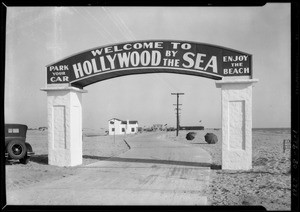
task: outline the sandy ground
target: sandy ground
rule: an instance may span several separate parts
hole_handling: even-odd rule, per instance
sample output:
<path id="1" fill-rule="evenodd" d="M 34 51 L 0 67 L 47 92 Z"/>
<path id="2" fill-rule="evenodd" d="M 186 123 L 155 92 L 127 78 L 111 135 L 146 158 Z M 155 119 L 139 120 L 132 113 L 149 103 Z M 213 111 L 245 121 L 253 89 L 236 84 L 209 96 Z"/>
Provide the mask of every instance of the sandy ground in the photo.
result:
<path id="1" fill-rule="evenodd" d="M 286 150 L 283 154 L 283 139 L 290 139 L 290 130 L 253 130 L 253 169 L 249 171 L 231 171 L 221 170 L 221 130 L 204 130 L 202 131 L 193 131 L 198 133 L 193 141 L 188 141 L 185 137 L 188 131 L 180 131 L 179 136 L 176 138 L 176 132 L 167 132 L 166 137 L 170 140 L 200 146 L 211 154 L 214 165 L 211 171 L 211 179 L 210 188 L 207 195 L 210 205 L 262 205 L 268 210 L 291 210 L 291 185 L 290 162 L 290 149 Z M 211 132 L 218 136 L 218 142 L 215 144 L 207 144 L 204 137 L 207 132 Z"/>
<path id="2" fill-rule="evenodd" d="M 158 138 L 161 133 L 145 133 L 126 138 L 131 150 L 104 161 L 99 161 L 88 165 L 84 167 L 76 167 L 82 171 L 73 176 L 67 176 L 58 180 L 51 181 L 41 184 L 35 184 L 28 188 L 24 188 L 12 191 L 8 190 L 8 201 L 10 205 L 18 204 L 31 205 L 141 205 L 206 205 L 207 199 L 205 192 L 209 184 L 210 168 L 202 165 L 207 165 L 212 161 L 209 153 L 199 147 L 197 148 L 185 144 L 163 140 Z"/>
<path id="3" fill-rule="evenodd" d="M 166 132 L 164 137 L 171 141 L 200 146 L 211 154 L 214 165 L 212 167 L 210 181 L 211 179 L 210 188 L 207 192 L 208 201 L 210 205 L 262 205 L 268 210 L 290 210 L 291 200 L 290 150 L 283 153 L 282 145 L 283 139 L 290 139 L 290 131 L 277 131 L 259 130 L 253 131 L 253 169 L 249 171 L 226 171 L 220 169 L 221 163 L 221 130 L 204 130 L 202 131 L 195 131 L 197 134 L 194 140 L 188 142 L 185 138 L 187 131 L 180 131 L 179 137 L 176 137 L 176 132 Z M 12 190 L 28 187 L 36 183 L 42 183 L 53 180 L 60 179 L 67 176 L 74 175 L 81 170 L 76 167 L 59 167 L 48 165 L 47 150 L 47 131 L 29 130 L 27 136 L 27 141 L 32 145 L 33 149 L 36 153 L 31 159 L 30 164 L 25 165 L 12 161 L 8 162 L 6 166 L 6 188 Z M 83 162 L 83 166 L 118 155 L 128 150 L 128 147 L 123 140 L 125 136 L 105 136 L 103 132 L 99 132 L 85 129 L 83 132 Z M 204 135 L 208 132 L 212 132 L 217 135 L 219 140 L 217 144 L 207 144 L 204 139 Z"/>
<path id="4" fill-rule="evenodd" d="M 47 131 L 29 130 L 27 133 L 26 141 L 32 145 L 33 150 L 36 154 L 32 156 L 29 163 L 25 165 L 21 164 L 17 161 L 8 161 L 6 165 L 6 189 L 13 190 L 31 186 L 33 184 L 59 179 L 67 176 L 74 175 L 80 171 L 79 166 L 75 167 L 60 167 L 48 165 L 48 154 Z M 104 133 L 93 130 L 83 130 L 83 162 L 82 166 L 101 160 L 104 160 L 110 157 L 115 156 L 127 151 L 129 148 L 123 140 L 125 136 L 105 136 Z"/>

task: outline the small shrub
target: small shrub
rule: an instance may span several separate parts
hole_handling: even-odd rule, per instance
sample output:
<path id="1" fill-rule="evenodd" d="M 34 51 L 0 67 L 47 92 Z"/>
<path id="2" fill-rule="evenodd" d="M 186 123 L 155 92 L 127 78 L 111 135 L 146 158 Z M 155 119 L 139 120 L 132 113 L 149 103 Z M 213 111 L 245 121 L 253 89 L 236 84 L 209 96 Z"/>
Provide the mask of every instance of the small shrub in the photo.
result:
<path id="1" fill-rule="evenodd" d="M 219 141 L 218 140 L 217 136 L 213 133 L 208 133 L 203 137 L 205 137 L 205 141 L 209 144 L 215 144 Z"/>

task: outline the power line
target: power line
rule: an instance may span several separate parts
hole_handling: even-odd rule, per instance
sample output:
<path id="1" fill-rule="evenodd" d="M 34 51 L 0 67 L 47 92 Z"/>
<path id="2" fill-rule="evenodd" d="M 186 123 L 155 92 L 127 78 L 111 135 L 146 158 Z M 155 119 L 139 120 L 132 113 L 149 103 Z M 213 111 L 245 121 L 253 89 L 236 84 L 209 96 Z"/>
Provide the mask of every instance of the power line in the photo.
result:
<path id="1" fill-rule="evenodd" d="M 176 130 L 176 136 L 178 136 L 179 126 L 180 128 L 179 121 L 179 109 L 180 111 L 179 105 L 183 105 L 181 104 L 179 104 L 179 95 L 184 95 L 184 93 L 171 93 L 171 95 L 175 95 L 177 96 L 177 100 L 176 109 L 177 110 L 176 117 L 176 127 L 177 125 Z"/>
<path id="2" fill-rule="evenodd" d="M 108 10 L 110 9 L 104 9 L 106 8 L 102 7 L 101 8 L 108 16 L 113 22 L 119 30 L 122 33 L 120 34 L 124 36 L 126 40 L 132 40 L 132 39 L 129 34 L 129 33 L 126 32 L 126 28 L 124 31 L 124 29 L 120 23 L 121 22 L 118 22 L 117 16 L 113 14 Z M 124 24 L 123 25 L 124 27 Z"/>
<path id="3" fill-rule="evenodd" d="M 109 41 L 111 40 L 109 36 L 104 33 L 102 33 L 104 32 L 99 30 L 101 29 L 99 29 L 92 24 L 89 18 L 86 17 L 86 15 L 84 15 L 77 10 L 76 8 L 72 7 L 70 8 L 82 17 L 82 21 L 83 20 L 88 23 L 88 24 L 92 26 L 92 28 L 96 30 L 96 31 L 100 36 L 105 38 L 105 39 Z"/>
<path id="4" fill-rule="evenodd" d="M 90 13 L 88 9 L 85 9 L 85 10 L 89 16 L 93 18 L 98 25 L 108 34 L 110 38 L 112 38 L 116 43 L 117 39 L 112 35 L 114 34 L 112 34 L 106 29 L 105 25 L 103 25 L 101 21 L 100 20 L 100 19 L 95 18 L 95 16 Z"/>

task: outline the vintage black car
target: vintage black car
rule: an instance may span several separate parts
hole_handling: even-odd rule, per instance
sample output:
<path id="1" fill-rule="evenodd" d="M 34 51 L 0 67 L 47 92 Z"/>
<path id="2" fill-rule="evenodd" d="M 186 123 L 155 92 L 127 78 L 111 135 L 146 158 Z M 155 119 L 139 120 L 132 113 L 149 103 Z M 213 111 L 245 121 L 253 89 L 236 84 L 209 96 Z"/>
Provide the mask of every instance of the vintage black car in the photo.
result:
<path id="1" fill-rule="evenodd" d="M 30 144 L 26 142 L 26 136 L 28 127 L 26 125 L 18 124 L 5 124 L 5 157 L 8 159 L 15 159 L 19 160 L 22 164 L 26 164 L 29 162 L 30 156 L 34 154 L 34 153 Z"/>

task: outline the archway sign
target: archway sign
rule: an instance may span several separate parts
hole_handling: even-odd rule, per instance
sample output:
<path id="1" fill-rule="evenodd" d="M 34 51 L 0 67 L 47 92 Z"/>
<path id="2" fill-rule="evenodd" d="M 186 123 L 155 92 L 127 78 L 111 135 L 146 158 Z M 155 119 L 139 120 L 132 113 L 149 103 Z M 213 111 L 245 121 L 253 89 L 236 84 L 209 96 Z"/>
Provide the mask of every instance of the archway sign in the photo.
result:
<path id="1" fill-rule="evenodd" d="M 82 93 L 87 92 L 84 87 L 100 81 L 128 75 L 154 73 L 169 73 L 190 75 L 208 78 L 215 80 L 216 87 L 221 88 L 222 108 L 222 169 L 247 170 L 252 168 L 252 88 L 257 79 L 252 79 L 252 56 L 247 53 L 214 45 L 187 41 L 167 40 L 146 40 L 108 45 L 87 50 L 46 66 L 47 83 L 46 88 L 40 89 L 47 92 L 48 122 L 48 160 L 50 165 L 65 166 L 74 166 L 82 164 Z"/>

